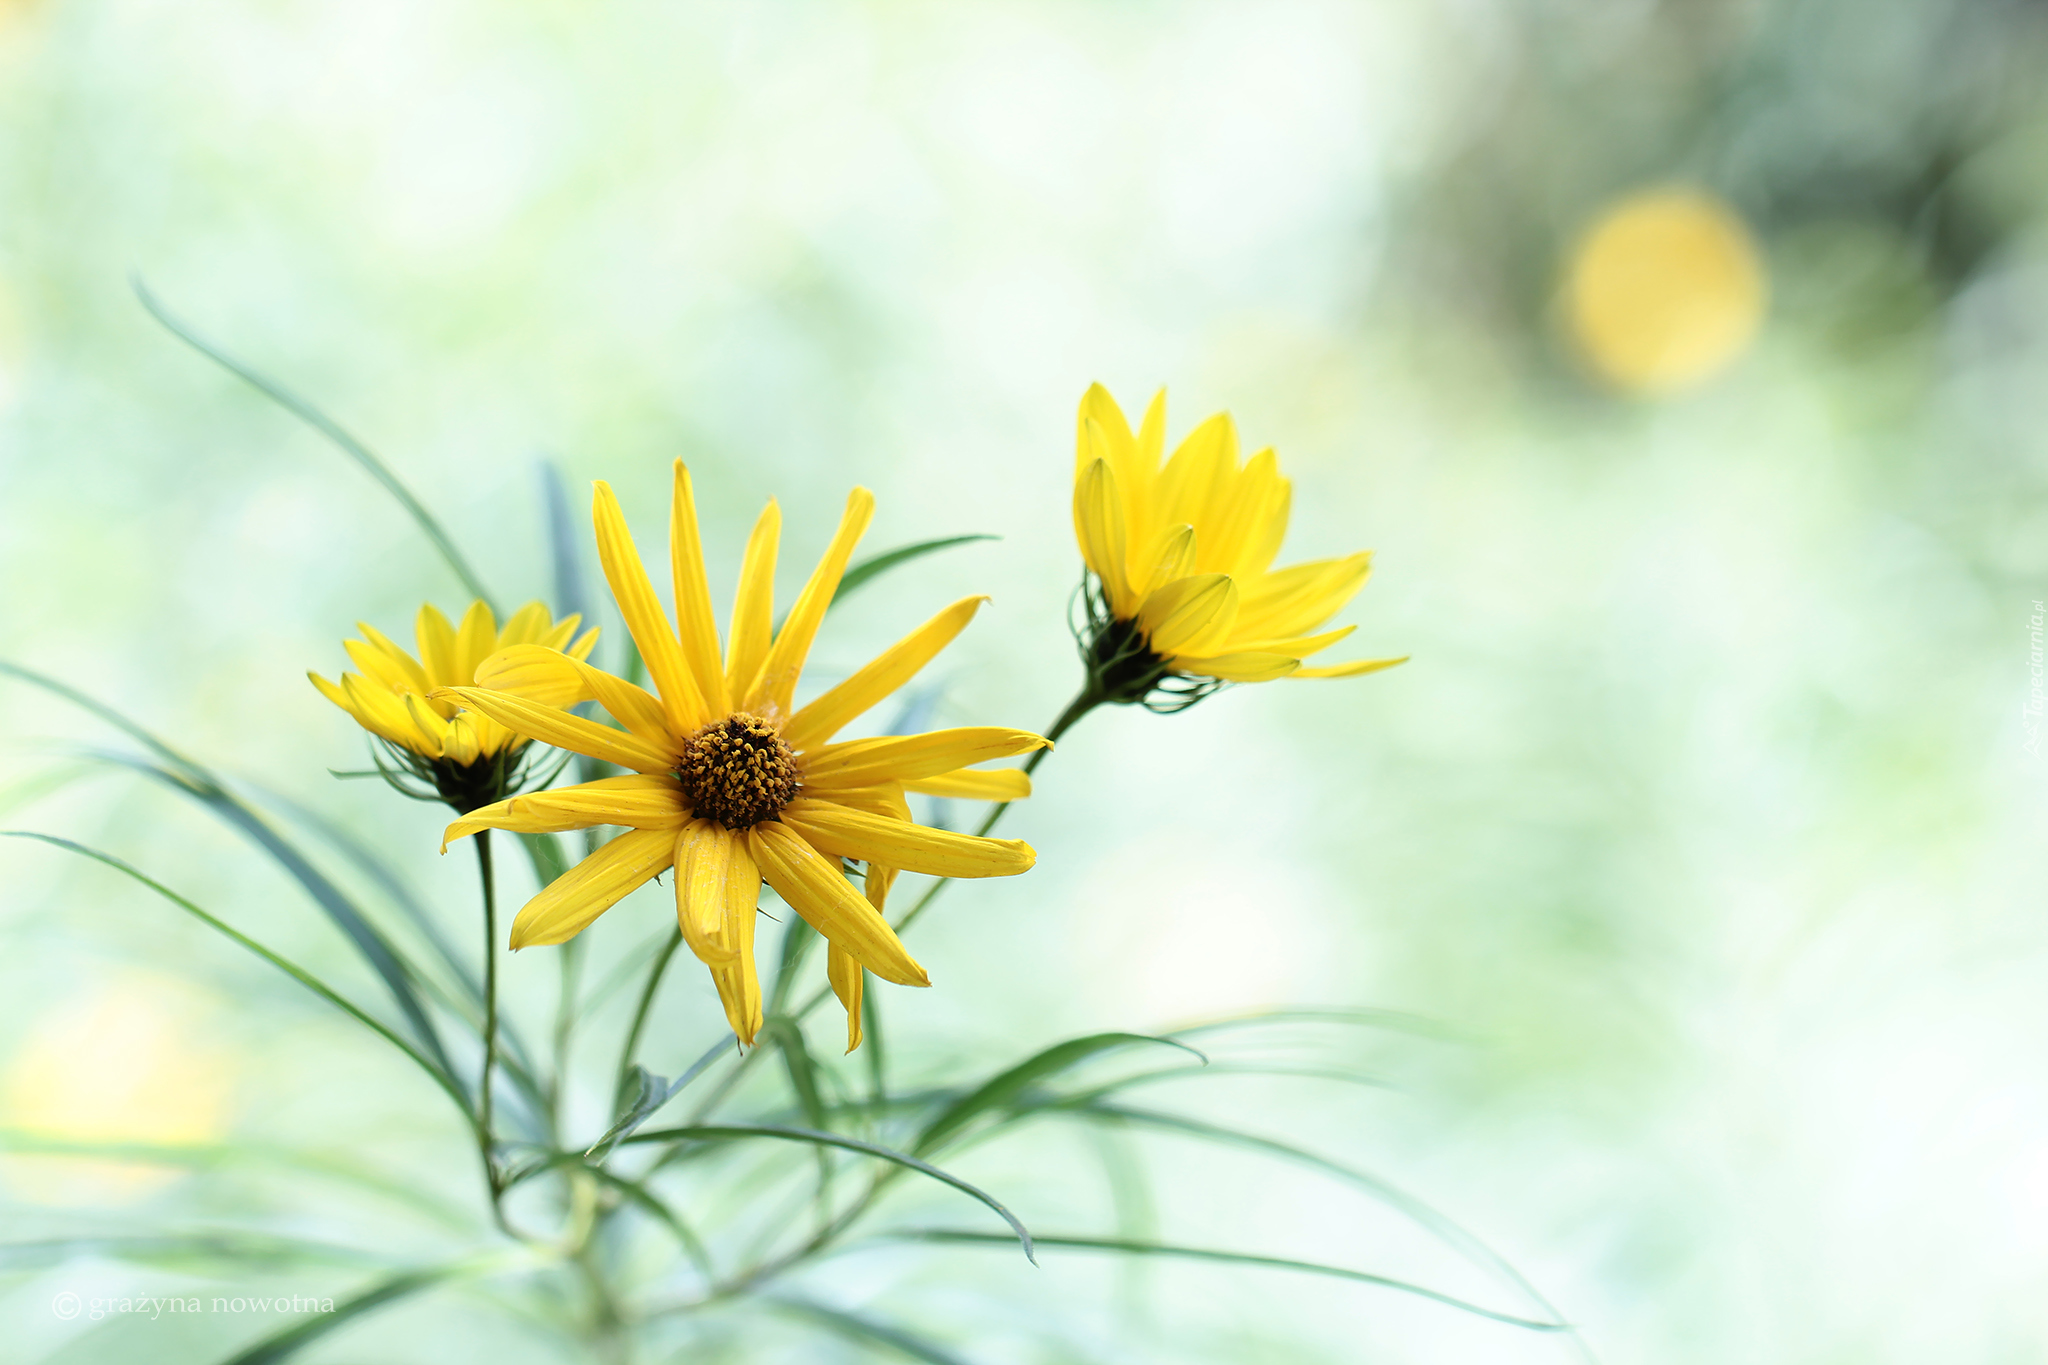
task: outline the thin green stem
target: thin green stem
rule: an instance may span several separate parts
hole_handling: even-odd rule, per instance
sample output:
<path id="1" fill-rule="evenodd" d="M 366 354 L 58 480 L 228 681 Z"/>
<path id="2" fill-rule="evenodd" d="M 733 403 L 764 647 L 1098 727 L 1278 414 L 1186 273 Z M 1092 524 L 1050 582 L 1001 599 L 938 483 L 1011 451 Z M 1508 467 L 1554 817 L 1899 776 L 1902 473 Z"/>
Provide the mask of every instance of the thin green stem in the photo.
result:
<path id="1" fill-rule="evenodd" d="M 638 1046 L 660 982 L 670 961 L 682 943 L 682 936 L 679 929 L 672 932 L 667 942 L 652 964 L 622 1048 L 616 1072 L 614 1110 L 623 1102 Z"/>
<path id="2" fill-rule="evenodd" d="M 506 1221 L 503 1208 L 504 1181 L 495 1156 L 493 1077 L 496 1061 L 498 1016 L 495 886 L 489 830 L 482 830 L 475 837 L 483 906 L 484 963 L 483 982 L 485 1012 L 482 1062 L 476 1123 L 479 1152 L 491 1199 L 494 1219 L 508 1235 L 516 1235 Z"/>
<path id="3" fill-rule="evenodd" d="M 580 986 L 583 940 L 579 935 L 563 944 L 559 958 L 561 978 L 552 1043 L 552 1074 L 547 1084 L 550 1130 L 559 1129 L 563 1096 L 567 1079 L 568 1057 Z"/>

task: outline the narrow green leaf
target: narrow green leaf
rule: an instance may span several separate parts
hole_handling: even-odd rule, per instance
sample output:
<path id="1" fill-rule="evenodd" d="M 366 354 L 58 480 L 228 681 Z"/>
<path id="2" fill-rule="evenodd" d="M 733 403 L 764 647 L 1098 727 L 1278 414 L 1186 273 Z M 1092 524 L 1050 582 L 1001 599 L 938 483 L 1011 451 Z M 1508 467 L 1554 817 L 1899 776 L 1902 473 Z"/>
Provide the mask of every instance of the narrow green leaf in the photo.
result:
<path id="1" fill-rule="evenodd" d="M 0 837 L 32 839 L 85 856 L 123 873 L 186 910 L 193 916 L 274 965 L 399 1048 L 434 1079 L 466 1115 L 470 1113 L 468 1099 L 451 1075 L 426 1057 L 412 1043 L 340 995 L 317 978 L 120 859 L 62 837 L 31 831 L 0 830 Z"/>
<path id="2" fill-rule="evenodd" d="M 491 597 L 445 530 L 398 478 L 367 446 L 312 404 L 276 381 L 235 359 L 199 335 L 170 313 L 153 294 L 137 274 L 130 283 L 143 307 L 172 334 L 245 381 L 332 441 L 369 473 L 405 509 L 472 596 L 483 600 L 503 619 Z"/>
<path id="3" fill-rule="evenodd" d="M 922 541 L 894 548 L 862 559 L 850 565 L 842 576 L 833 600 L 833 604 L 891 570 L 930 554 L 963 544 L 1001 539 L 991 534 L 968 534 Z"/>
<path id="4" fill-rule="evenodd" d="M 724 1055 L 736 1041 L 734 1035 L 727 1032 L 671 1083 L 636 1064 L 632 1068 L 634 1078 L 630 1085 L 635 1097 L 632 1103 L 626 1106 L 613 1126 L 584 1152 L 584 1156 L 594 1162 L 602 1162 L 619 1142 L 638 1128 L 650 1117 Z"/>
<path id="5" fill-rule="evenodd" d="M 716 1272 L 708 1248 L 694 1231 L 669 1204 L 659 1198 L 641 1182 L 621 1176 L 600 1166 L 585 1166 L 586 1170 L 596 1179 L 618 1190 L 628 1199 L 646 1210 L 667 1228 L 707 1282 L 716 1281 Z"/>
<path id="6" fill-rule="evenodd" d="M 1289 1023 L 1336 1023 L 1408 1033 L 1441 1041 L 1464 1041 L 1463 1037 L 1448 1026 L 1424 1016 L 1394 1010 L 1367 1008 L 1282 1008 L 1260 1011 L 1199 1023 L 1170 1031 L 1172 1037 L 1191 1037 L 1212 1033 Z"/>
<path id="7" fill-rule="evenodd" d="M 818 935 L 801 915 L 792 912 L 787 917 L 781 942 L 776 980 L 768 998 L 767 1013 L 772 1016 L 784 1013 L 792 993 L 796 971 L 811 943 Z"/>
<path id="8" fill-rule="evenodd" d="M 383 1258 L 347 1247 L 236 1230 L 125 1236 L 91 1236 L 0 1244 L 0 1270 L 24 1270 L 48 1268 L 86 1257 L 165 1267 L 284 1265 L 382 1266 L 389 1263 Z"/>
<path id="9" fill-rule="evenodd" d="M 922 1156 L 951 1138 L 980 1114 L 1010 1106 L 1033 1085 L 1103 1053 L 1144 1043 L 1176 1048 L 1190 1053 L 1206 1063 L 1207 1059 L 1199 1051 L 1172 1038 L 1121 1032 L 1108 1032 L 1072 1039 L 1049 1047 L 998 1074 L 939 1113 L 921 1131 L 910 1150 Z"/>
<path id="10" fill-rule="evenodd" d="M 869 1075 L 869 1103 L 874 1106 L 885 1105 L 888 1099 L 885 1040 L 880 1015 L 879 991 L 865 989 L 862 1000 L 863 1028 L 863 1050 L 867 1052 L 867 1063 Z"/>
<path id="11" fill-rule="evenodd" d="M 810 1320 L 858 1344 L 884 1346 L 927 1365 L 969 1365 L 964 1358 L 901 1328 L 870 1317 L 791 1295 L 763 1295 L 764 1301 L 790 1314 Z"/>
<path id="12" fill-rule="evenodd" d="M 718 1142 L 760 1137 L 828 1146 L 872 1156 L 930 1177 L 963 1192 L 997 1213 L 1012 1228 L 1028 1259 L 1035 1261 L 1031 1234 L 1006 1207 L 989 1194 L 961 1178 L 906 1153 L 841 1134 L 776 1125 L 698 1124 L 637 1133 L 625 1140 L 629 1142 Z"/>
<path id="13" fill-rule="evenodd" d="M 583 617 L 583 628 L 591 626 L 591 595 L 579 546 L 583 535 L 587 533 L 587 523 L 579 530 L 577 517 L 572 511 L 560 470 L 552 459 L 543 457 L 535 461 L 544 512 L 557 618 L 573 614 Z"/>
<path id="14" fill-rule="evenodd" d="M 559 840 L 555 835 L 522 832 L 518 836 L 532 866 L 539 886 L 544 889 L 569 870 L 569 861 L 563 852 Z"/>
<path id="15" fill-rule="evenodd" d="M 277 1365 L 345 1324 L 392 1301 L 431 1287 L 465 1271 L 464 1264 L 403 1272 L 383 1280 L 362 1293 L 338 1303 L 333 1311 L 309 1316 L 304 1321 L 268 1337 L 232 1357 L 225 1365 Z"/>
<path id="16" fill-rule="evenodd" d="M 1487 1308 L 1411 1282 L 1321 1263 L 1131 1239 L 1064 1236 L 1040 1236 L 1036 1243 L 1044 1246 L 1205 1261 L 1325 1275 L 1415 1295 L 1504 1324 L 1542 1332 L 1572 1331 L 1570 1323 L 1531 1319 Z M 1008 1239 L 990 1234 L 944 1229 L 913 1229 L 887 1235 L 912 1240 L 976 1245 L 1007 1244 Z"/>
<path id="17" fill-rule="evenodd" d="M 808 1125 L 814 1129 L 827 1129 L 826 1110 L 819 1091 L 817 1065 L 798 1022 L 786 1015 L 770 1015 L 763 1025 L 763 1031 L 775 1044 L 782 1054 L 792 1090 Z"/>

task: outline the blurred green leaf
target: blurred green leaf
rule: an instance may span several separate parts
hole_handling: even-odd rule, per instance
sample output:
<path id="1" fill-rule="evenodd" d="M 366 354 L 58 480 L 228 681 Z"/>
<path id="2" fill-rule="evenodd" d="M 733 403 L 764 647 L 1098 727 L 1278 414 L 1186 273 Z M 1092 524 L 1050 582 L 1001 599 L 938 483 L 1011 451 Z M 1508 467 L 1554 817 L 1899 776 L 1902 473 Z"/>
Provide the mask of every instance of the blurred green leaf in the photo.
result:
<path id="1" fill-rule="evenodd" d="M 817 1323 L 856 1343 L 881 1345 L 928 1365 L 969 1365 L 964 1358 L 901 1328 L 868 1317 L 788 1294 L 764 1295 L 766 1302 L 794 1315 Z"/>
<path id="2" fill-rule="evenodd" d="M 403 1272 L 383 1280 L 368 1290 L 338 1303 L 332 1311 L 311 1315 L 303 1321 L 261 1341 L 232 1357 L 225 1365 L 277 1365 L 348 1322 L 394 1300 L 423 1290 L 464 1272 L 469 1265 L 463 1264 Z"/>
<path id="3" fill-rule="evenodd" d="M 897 547 L 854 562 L 843 574 L 833 599 L 832 605 L 891 570 L 930 554 L 960 545 L 980 541 L 992 541 L 1000 538 L 989 534 L 967 534 L 928 540 Z"/>
<path id="4" fill-rule="evenodd" d="M 1037 1239 L 1038 1245 L 1143 1256 L 1153 1256 L 1276 1269 L 1324 1275 L 1408 1293 L 1504 1324 L 1542 1332 L 1571 1331 L 1571 1325 L 1560 1321 L 1529 1319 L 1491 1309 L 1410 1282 L 1323 1263 L 1130 1239 L 1065 1236 L 1043 1236 Z M 1007 1245 L 1008 1240 L 994 1235 L 945 1229 L 916 1229 L 888 1234 L 911 1240 L 950 1243 Z"/>
<path id="5" fill-rule="evenodd" d="M 1007 1108 L 1036 1084 L 1081 1063 L 1111 1051 L 1143 1044 L 1163 1045 L 1188 1052 L 1207 1063 L 1201 1052 L 1172 1038 L 1121 1032 L 1106 1032 L 1068 1040 L 1045 1049 L 997 1075 L 948 1106 L 926 1125 L 910 1148 L 920 1156 L 935 1149 L 983 1113 Z"/>
<path id="6" fill-rule="evenodd" d="M 764 1024 L 763 1031 L 774 1043 L 782 1054 L 792 1091 L 809 1126 L 815 1129 L 827 1129 L 826 1109 L 819 1091 L 817 1066 L 798 1021 L 786 1015 L 770 1015 Z"/>
<path id="7" fill-rule="evenodd" d="M 997 1199 L 965 1180 L 906 1153 L 841 1134 L 775 1125 L 700 1124 L 642 1132 L 627 1137 L 626 1142 L 716 1142 L 763 1138 L 803 1142 L 844 1149 L 877 1158 L 930 1177 L 969 1195 L 998 1214 L 1012 1228 L 1028 1259 L 1035 1261 L 1032 1238 L 1025 1226 Z"/>
<path id="8" fill-rule="evenodd" d="M 632 1066 L 627 1087 L 631 1095 L 630 1102 L 623 1105 L 613 1126 L 583 1154 L 593 1161 L 602 1162 L 619 1141 L 637 1129 L 653 1114 L 718 1060 L 737 1041 L 729 1031 L 710 1047 L 687 1069 L 672 1082 L 651 1073 L 637 1063 Z"/>
<path id="9" fill-rule="evenodd" d="M 369 448 L 307 400 L 199 337 L 192 329 L 168 312 L 137 274 L 130 282 L 143 308 L 176 337 L 247 382 L 332 441 L 361 466 L 401 504 L 463 584 L 468 594 L 489 604 L 494 614 L 504 616 L 442 526 Z"/>
<path id="10" fill-rule="evenodd" d="M 429 1074 L 467 1116 L 470 1112 L 468 1098 L 453 1077 L 400 1035 L 353 1004 L 317 978 L 202 909 L 120 859 L 62 837 L 30 831 L 0 830 L 0 837 L 32 839 L 71 851 L 111 867 L 162 895 L 214 929 L 265 959 L 399 1048 Z"/>
<path id="11" fill-rule="evenodd" d="M 544 889 L 569 870 L 570 862 L 562 850 L 559 839 L 555 835 L 522 832 L 518 836 L 532 866 L 539 886 Z"/>
<path id="12" fill-rule="evenodd" d="M 236 1230 L 114 1236 L 92 1236 L 17 1243 L 0 1243 L 0 1270 L 32 1270 L 58 1266 L 83 1257 L 182 1269 L 224 1265 L 247 1266 L 305 1265 L 376 1266 L 388 1264 L 387 1259 L 368 1252 L 336 1245 Z"/>
<path id="13" fill-rule="evenodd" d="M 668 1204 L 648 1189 L 644 1183 L 621 1176 L 600 1166 L 587 1166 L 582 1168 L 599 1181 L 617 1190 L 626 1198 L 648 1212 L 667 1228 L 707 1282 L 715 1279 L 715 1268 L 708 1248 L 684 1219 Z"/>

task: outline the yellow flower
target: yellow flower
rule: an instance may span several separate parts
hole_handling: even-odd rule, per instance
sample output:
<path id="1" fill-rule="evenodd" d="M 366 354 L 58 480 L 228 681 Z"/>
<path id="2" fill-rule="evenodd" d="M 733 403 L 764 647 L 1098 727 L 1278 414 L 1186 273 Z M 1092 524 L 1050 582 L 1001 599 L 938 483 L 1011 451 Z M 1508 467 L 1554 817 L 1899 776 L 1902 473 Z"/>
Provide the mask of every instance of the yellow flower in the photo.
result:
<path id="1" fill-rule="evenodd" d="M 1269 448 L 1240 466 L 1236 428 L 1227 412 L 1211 416 L 1192 431 L 1164 464 L 1165 393 L 1155 395 L 1135 435 L 1112 396 L 1098 383 L 1085 394 L 1079 410 L 1074 513 L 1079 548 L 1100 589 L 1091 595 L 1090 683 L 1104 701 L 1142 701 L 1158 689 L 1191 702 L 1223 683 L 1354 676 L 1394 666 L 1404 659 L 1374 659 L 1307 668 L 1302 661 L 1351 634 L 1355 626 L 1313 634 L 1361 589 L 1370 573 L 1370 551 L 1272 570 L 1286 529 L 1292 492 Z M 1171 677 L 1197 680 L 1193 687 L 1162 685 Z"/>
<path id="2" fill-rule="evenodd" d="M 775 633 L 771 597 L 781 516 L 772 500 L 756 524 L 744 557 L 728 641 L 722 650 L 708 593 L 690 479 L 680 460 L 675 464 L 670 536 L 679 632 L 655 596 L 610 486 L 598 481 L 593 516 L 603 570 L 655 687 L 653 693 L 573 658 L 531 644 L 502 651 L 479 669 L 476 686 L 441 693 L 519 734 L 632 770 L 628 775 L 512 798 L 449 824 L 448 841 L 486 828 L 549 833 L 610 824 L 628 827 L 524 906 L 510 931 L 512 948 L 565 942 L 636 887 L 674 867 L 678 925 L 695 955 L 709 967 L 729 1021 L 742 1042 L 751 1043 L 764 1020 L 752 945 L 759 888 L 763 879 L 829 943 L 828 977 L 849 1014 L 849 1051 L 859 1045 L 863 969 L 900 985 L 930 984 L 880 912 L 898 870 L 957 878 L 1011 875 L 1030 869 L 1036 854 L 1021 841 L 987 839 L 917 826 L 904 799 L 907 791 L 1006 801 L 1029 795 L 1029 780 L 1019 770 L 963 771 L 970 765 L 1047 747 L 1047 740 L 1023 730 L 977 727 L 833 743 L 836 732 L 904 684 L 962 630 L 985 598 L 958 601 L 858 671 L 799 709 L 792 700 L 808 650 L 874 508 L 872 494 L 856 487 L 831 545 Z M 592 697 L 623 727 L 612 728 L 561 709 Z M 865 863 L 865 895 L 848 881 L 842 859 Z"/>
<path id="3" fill-rule="evenodd" d="M 417 658 L 367 623 L 357 623 L 364 639 L 344 641 L 344 647 L 363 673 L 344 672 L 338 685 L 311 671 L 307 676 L 324 695 L 351 715 L 367 731 L 427 759 L 467 764 L 526 741 L 486 717 L 459 713 L 457 705 L 429 695 L 442 688 L 473 683 L 478 665 L 502 649 L 521 644 L 536 644 L 587 659 L 599 633 L 594 628 L 570 645 L 581 616 L 572 615 L 555 624 L 543 603 L 528 602 L 499 631 L 489 606 L 479 599 L 469 607 L 458 630 L 431 604 L 423 605 L 416 619 Z"/>

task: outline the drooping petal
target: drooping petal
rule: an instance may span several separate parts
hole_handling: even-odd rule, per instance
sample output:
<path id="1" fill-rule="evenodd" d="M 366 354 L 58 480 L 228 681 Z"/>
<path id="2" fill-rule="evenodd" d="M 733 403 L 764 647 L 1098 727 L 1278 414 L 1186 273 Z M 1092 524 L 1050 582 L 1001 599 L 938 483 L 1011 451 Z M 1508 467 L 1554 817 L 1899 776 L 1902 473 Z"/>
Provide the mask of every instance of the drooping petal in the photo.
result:
<path id="1" fill-rule="evenodd" d="M 508 693 L 473 687 L 441 689 L 435 696 L 452 696 L 518 734 L 643 773 L 666 773 L 674 767 L 675 755 L 658 750 L 633 734 L 614 730 L 578 716 Z"/>
<path id="2" fill-rule="evenodd" d="M 513 949 L 564 942 L 636 888 L 669 868 L 674 861 L 675 837 L 672 829 L 632 830 L 609 841 L 549 885 L 523 907 L 512 925 L 510 945 Z"/>
<path id="3" fill-rule="evenodd" d="M 1402 656 L 1397 658 L 1353 661 L 1348 663 L 1301 669 L 1290 676 L 1306 678 L 1335 678 L 1357 676 L 1383 670 L 1407 662 L 1411 656 Z"/>
<path id="4" fill-rule="evenodd" d="M 708 587 L 692 484 L 685 464 L 679 459 L 674 462 L 670 544 L 678 629 L 682 651 L 710 717 L 722 716 L 730 710 L 724 667 Z"/>
<path id="5" fill-rule="evenodd" d="M 565 707 L 592 697 L 630 732 L 658 750 L 671 751 L 677 742 L 660 701 L 646 690 L 573 657 L 535 645 L 522 645 L 503 650 L 487 659 L 477 672 L 477 685 L 558 707 Z"/>
<path id="6" fill-rule="evenodd" d="M 1176 656 L 1170 662 L 1174 671 L 1186 674 L 1242 682 L 1262 682 L 1292 675 L 1299 670 L 1300 660 L 1294 656 L 1257 652 L 1245 652 L 1211 656 Z"/>
<path id="7" fill-rule="evenodd" d="M 751 695 L 770 647 L 773 624 L 773 591 L 780 527 L 779 505 L 772 499 L 765 506 L 750 535 L 742 563 L 728 643 L 726 679 L 729 699 L 736 702 Z"/>
<path id="8" fill-rule="evenodd" d="M 989 770 L 964 769 L 927 778 L 906 781 L 906 789 L 927 795 L 959 799 L 1007 802 L 1028 798 L 1031 793 L 1031 778 L 1019 768 Z M 839 799 L 839 793 L 834 793 L 833 799 Z"/>
<path id="9" fill-rule="evenodd" d="M 456 685 L 472 685 L 476 667 L 497 648 L 498 632 L 494 616 L 489 606 L 481 600 L 477 600 L 466 610 L 457 634 L 455 667 L 457 676 L 452 680 Z"/>
<path id="10" fill-rule="evenodd" d="M 416 638 L 419 648 L 419 656 L 431 687 L 468 684 L 472 679 L 458 676 L 457 633 L 441 612 L 430 604 L 423 604 L 416 618 Z"/>
<path id="11" fill-rule="evenodd" d="M 710 719 L 685 659 L 677 636 L 653 590 L 616 498 L 606 481 L 596 481 L 593 516 L 600 559 L 619 611 L 637 646 L 677 733 L 689 734 Z"/>
<path id="12" fill-rule="evenodd" d="M 779 818 L 822 853 L 935 876 L 972 878 L 1014 875 L 1027 871 L 1035 864 L 1035 852 L 1023 841 L 990 839 L 936 829 L 855 810 L 826 799 L 799 797 L 786 805 Z"/>
<path id="13" fill-rule="evenodd" d="M 823 936 L 852 954 L 862 965 L 885 979 L 901 985 L 928 986 L 929 977 L 910 955 L 879 912 L 853 888 L 835 862 L 828 861 L 786 824 L 767 820 L 747 831 L 747 844 L 766 881 Z"/>
<path id="14" fill-rule="evenodd" d="M 850 494 L 838 528 L 826 552 L 792 606 L 769 651 L 760 676 L 749 695 L 752 704 L 745 708 L 780 718 L 790 715 L 794 691 L 813 640 L 838 587 L 853 550 L 873 518 L 874 498 L 868 489 L 857 486 Z"/>
<path id="15" fill-rule="evenodd" d="M 733 963 L 711 967 L 711 975 L 731 1027 L 743 1045 L 751 1045 L 763 1024 L 763 1006 L 755 957 L 755 933 L 761 877 L 745 836 L 735 834 L 730 851 L 730 865 L 725 881 L 725 916 L 720 940 L 733 946 L 736 956 Z"/>
<path id="16" fill-rule="evenodd" d="M 557 832 L 612 825 L 641 829 L 680 829 L 691 815 L 678 783 L 669 776 L 633 774 L 508 798 L 466 814 L 445 827 L 442 850 L 451 842 L 484 828 L 533 833 Z"/>
<path id="17" fill-rule="evenodd" d="M 848 1022 L 848 1041 L 846 1051 L 850 1053 L 856 1050 L 863 1040 L 862 1019 L 865 972 L 853 955 L 836 945 L 829 945 L 827 963 L 828 979 L 835 994 L 845 1008 Z"/>
<path id="18" fill-rule="evenodd" d="M 960 727 L 915 735 L 855 740 L 828 745 L 805 756 L 801 762 L 803 785 L 834 789 L 919 780 L 987 761 L 1050 747 L 1050 742 L 1033 733 L 1001 727 Z"/>
<path id="19" fill-rule="evenodd" d="M 1201 574 L 1169 582 L 1147 598 L 1137 616 L 1137 623 L 1154 653 L 1170 656 L 1181 652 L 1202 652 L 1226 638 L 1238 614 L 1238 591 L 1234 580 L 1224 574 Z"/>
<path id="20" fill-rule="evenodd" d="M 737 960 L 737 948 L 724 939 L 728 893 L 726 882 L 732 870 L 732 852 L 740 836 L 715 821 L 696 819 L 677 830 L 675 856 L 675 890 L 679 930 L 692 951 L 706 966 L 729 966 Z"/>
<path id="21" fill-rule="evenodd" d="M 1076 482 L 1073 508 L 1077 539 L 1085 563 L 1100 579 L 1114 615 L 1126 618 L 1135 610 L 1134 594 L 1129 582 L 1127 560 L 1127 522 L 1125 508 L 1112 468 L 1106 459 L 1091 460 Z"/>
<path id="22" fill-rule="evenodd" d="M 828 741 L 841 728 L 901 687 L 963 630 L 987 597 L 968 597 L 953 604 L 881 654 L 876 659 L 799 710 L 784 730 L 783 741 L 799 753 Z"/>

